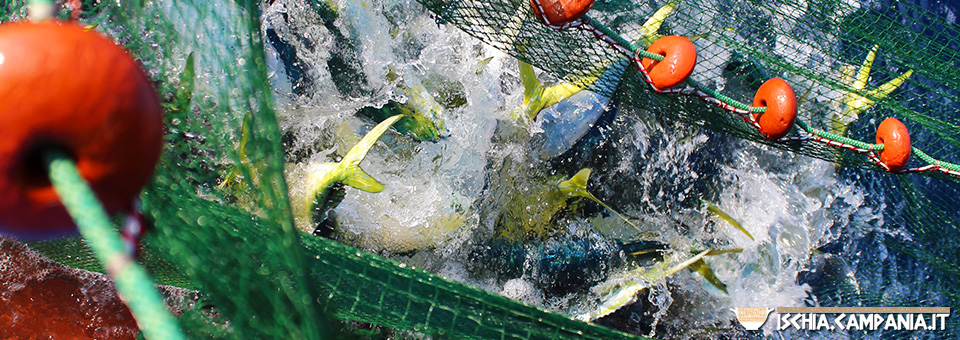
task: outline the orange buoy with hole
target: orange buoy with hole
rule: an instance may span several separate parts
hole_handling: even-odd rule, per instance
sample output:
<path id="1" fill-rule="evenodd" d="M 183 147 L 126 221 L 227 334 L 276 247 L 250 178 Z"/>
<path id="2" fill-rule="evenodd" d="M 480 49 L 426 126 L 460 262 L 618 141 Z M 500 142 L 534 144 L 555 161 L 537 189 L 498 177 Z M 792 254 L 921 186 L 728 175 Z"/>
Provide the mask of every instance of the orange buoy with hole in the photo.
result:
<path id="1" fill-rule="evenodd" d="M 787 82 L 779 78 L 772 78 L 763 83 L 758 90 L 754 98 L 752 106 L 757 107 L 766 107 L 766 111 L 762 113 L 754 113 L 753 118 L 757 121 L 760 126 L 762 134 L 768 139 L 777 140 L 785 136 L 793 126 L 796 120 L 797 114 L 797 99 L 795 93 Z"/>
<path id="2" fill-rule="evenodd" d="M 906 127 L 900 120 L 891 117 L 885 119 L 878 127 L 876 138 L 876 144 L 880 144 L 884 145 L 884 149 L 879 152 L 880 161 L 887 166 L 890 172 L 897 172 L 905 168 L 909 160 L 911 153 L 911 145 L 909 133 Z"/>
<path id="3" fill-rule="evenodd" d="M 561 26 L 578 20 L 586 14 L 592 6 L 594 2 L 593 0 L 531 0 L 531 7 L 538 20 L 547 24 Z"/>
<path id="4" fill-rule="evenodd" d="M 76 233 L 75 225 L 52 188 L 43 161 L 44 150 L 59 149 L 73 158 L 80 174 L 90 185 L 109 213 L 127 210 L 151 176 L 162 149 L 163 126 L 160 102 L 149 80 L 133 58 L 111 40 L 69 22 L 45 22 L 41 23 L 8 23 L 0 25 L 0 233 L 31 239 L 43 239 Z"/>
<path id="5" fill-rule="evenodd" d="M 648 52 L 664 56 L 664 59 L 660 61 L 648 58 L 643 58 L 641 64 L 648 73 L 655 87 L 661 90 L 670 88 L 678 85 L 685 81 L 691 74 L 696 64 L 697 57 L 696 48 L 690 39 L 680 36 L 673 35 L 663 37 L 654 42 L 647 50 Z"/>

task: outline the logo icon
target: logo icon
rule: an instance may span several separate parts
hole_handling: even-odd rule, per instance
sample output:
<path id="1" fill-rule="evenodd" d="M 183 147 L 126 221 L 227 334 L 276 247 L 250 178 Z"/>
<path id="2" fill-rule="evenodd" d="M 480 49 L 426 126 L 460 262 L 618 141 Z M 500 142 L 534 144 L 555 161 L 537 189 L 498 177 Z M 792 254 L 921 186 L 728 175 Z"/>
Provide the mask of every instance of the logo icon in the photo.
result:
<path id="1" fill-rule="evenodd" d="M 734 309 L 738 320 L 747 330 L 759 330 L 767 320 L 769 313 L 774 311 L 774 308 L 760 307 L 738 307 Z"/>

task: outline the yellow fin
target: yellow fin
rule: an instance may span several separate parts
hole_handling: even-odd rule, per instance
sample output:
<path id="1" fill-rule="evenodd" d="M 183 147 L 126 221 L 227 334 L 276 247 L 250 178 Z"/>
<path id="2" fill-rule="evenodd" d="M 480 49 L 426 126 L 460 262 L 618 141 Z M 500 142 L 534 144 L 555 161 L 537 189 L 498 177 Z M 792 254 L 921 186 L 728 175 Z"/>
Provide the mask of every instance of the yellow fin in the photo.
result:
<path id="1" fill-rule="evenodd" d="M 701 260 L 710 251 L 704 251 L 691 258 L 665 270 L 667 263 L 673 262 L 673 257 L 665 257 L 663 262 L 650 268 L 637 268 L 629 271 L 618 277 L 627 278 L 624 282 L 609 284 L 603 284 L 597 287 L 603 296 L 600 306 L 595 311 L 576 315 L 576 319 L 586 322 L 595 320 L 610 314 L 636 301 L 636 294 L 643 290 L 648 288 L 648 283 L 660 281 Z"/>
<path id="2" fill-rule="evenodd" d="M 563 83 L 545 88 L 543 91 L 543 108 L 548 107 L 560 102 L 581 91 L 583 88 L 573 83 L 563 82 Z"/>
<path id="3" fill-rule="evenodd" d="M 743 233 L 749 238 L 754 241 L 755 241 L 754 237 L 737 221 L 732 217 L 723 211 L 718 207 L 712 203 L 704 199 L 701 199 L 701 203 L 707 207 L 707 210 L 723 220 L 727 222 Z"/>
<path id="4" fill-rule="evenodd" d="M 713 270 L 705 262 L 702 258 L 697 261 L 691 264 L 690 268 L 698 273 L 708 282 L 721 291 L 725 294 L 728 294 L 728 292 L 725 284 L 717 278 Z"/>
<path id="5" fill-rule="evenodd" d="M 868 82 L 872 65 L 875 60 L 879 45 L 875 45 L 867 55 L 863 62 L 861 67 L 855 77 L 852 87 L 857 90 L 863 90 Z"/>
<path id="6" fill-rule="evenodd" d="M 690 266 L 694 263 L 703 259 L 707 255 L 709 254 L 710 250 L 706 250 L 691 258 L 672 267 L 664 272 L 662 276 L 657 279 L 661 280 L 680 271 L 681 270 Z"/>
<path id="7" fill-rule="evenodd" d="M 524 117 L 530 120 L 534 120 L 543 109 L 566 99 L 582 90 L 584 86 L 588 85 L 600 78 L 592 74 L 588 76 L 578 78 L 574 77 L 568 78 L 573 81 L 560 82 L 560 84 L 544 88 L 541 83 L 537 78 L 532 66 L 520 59 L 519 64 L 521 79 L 524 89 L 524 96 L 523 103 L 514 118 Z"/>
<path id="8" fill-rule="evenodd" d="M 384 185 L 358 167 L 346 168 L 346 173 L 342 182 L 344 184 L 363 191 L 374 193 L 380 192 L 384 190 Z"/>
<path id="9" fill-rule="evenodd" d="M 360 140 L 344 157 L 340 163 L 342 164 L 356 166 L 360 163 L 372 147 L 377 141 L 390 127 L 394 123 L 404 116 L 400 115 L 395 115 L 379 123 Z"/>
<path id="10" fill-rule="evenodd" d="M 875 44 L 862 63 L 861 68 L 857 71 L 855 76 L 850 73 L 849 69 L 845 69 L 841 76 L 844 81 L 852 81 L 851 85 L 852 91 L 847 91 L 843 96 L 844 107 L 841 113 L 835 114 L 832 120 L 831 125 L 832 132 L 841 135 L 845 135 L 848 125 L 858 119 L 860 115 L 876 104 L 876 101 L 884 98 L 890 94 L 905 82 L 912 74 L 914 70 L 909 70 L 903 74 L 872 90 L 866 92 L 866 96 L 859 94 L 865 89 L 870 77 L 870 72 L 880 45 Z"/>
<path id="11" fill-rule="evenodd" d="M 908 70 L 908 71 L 893 79 L 873 90 L 867 92 L 867 95 L 874 98 L 874 100 L 879 100 L 884 98 L 902 85 L 912 74 L 914 70 Z"/>
<path id="12" fill-rule="evenodd" d="M 632 227 L 641 232 L 643 232 L 639 227 L 617 211 L 601 201 L 585 189 L 589 178 L 592 173 L 592 169 L 588 168 L 584 168 L 568 180 L 562 182 L 558 185 L 559 189 L 564 196 L 568 198 L 575 197 L 584 197 L 597 203 L 617 216 Z"/>
<path id="13" fill-rule="evenodd" d="M 679 4 L 681 0 L 674 0 L 662 6 L 652 15 L 644 23 L 640 30 L 642 36 L 639 40 L 644 43 L 645 46 L 648 46 L 663 36 L 657 33 L 668 15 L 672 13 Z"/>
<path id="14" fill-rule="evenodd" d="M 347 154 L 338 164 L 333 177 L 335 180 L 352 187 L 369 192 L 381 192 L 385 187 L 375 179 L 360 168 L 359 164 L 379 138 L 397 121 L 404 115 L 395 115 L 381 122 L 365 135 Z"/>

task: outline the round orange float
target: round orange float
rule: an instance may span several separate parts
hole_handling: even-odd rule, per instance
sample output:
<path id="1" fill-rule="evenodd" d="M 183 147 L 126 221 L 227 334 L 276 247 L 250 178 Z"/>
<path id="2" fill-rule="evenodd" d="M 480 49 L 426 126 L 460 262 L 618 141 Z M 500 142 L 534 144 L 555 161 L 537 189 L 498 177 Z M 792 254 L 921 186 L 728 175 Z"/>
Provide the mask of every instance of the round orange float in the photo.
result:
<path id="1" fill-rule="evenodd" d="M 884 149 L 879 152 L 881 162 L 887 166 L 890 172 L 897 172 L 905 168 L 909 160 L 911 153 L 911 146 L 909 133 L 905 125 L 897 119 L 891 117 L 882 121 L 878 128 L 876 136 L 876 143 L 884 145 Z"/>
<path id="2" fill-rule="evenodd" d="M 577 20 L 587 13 L 592 6 L 594 2 L 593 0 L 531 0 L 531 6 L 538 20 L 542 21 L 549 25 L 564 25 Z"/>
<path id="3" fill-rule="evenodd" d="M 647 50 L 648 52 L 664 56 L 663 61 L 658 61 L 648 58 L 643 58 L 641 62 L 643 67 L 648 73 L 655 87 L 662 90 L 673 87 L 682 83 L 690 76 L 696 64 L 697 57 L 696 48 L 690 40 L 681 36 L 672 35 L 663 37 L 654 42 Z"/>
<path id="4" fill-rule="evenodd" d="M 48 180 L 43 159 L 43 150 L 58 149 L 73 157 L 81 175 L 92 187 L 108 212 L 113 213 L 127 209 L 149 179 L 160 154 L 162 145 L 162 109 L 150 82 L 135 60 L 111 40 L 70 23 L 48 22 L 44 23 L 9 23 L 0 25 L 0 233 L 33 239 L 49 238 L 74 233 L 76 228 Z"/>
<path id="5" fill-rule="evenodd" d="M 772 78 L 760 86 L 754 98 L 752 106 L 757 107 L 766 107 L 766 111 L 762 113 L 754 113 L 753 116 L 760 126 L 761 130 L 765 137 L 772 140 L 778 140 L 787 134 L 793 126 L 796 120 L 797 114 L 797 101 L 795 93 L 787 82 L 779 78 Z"/>

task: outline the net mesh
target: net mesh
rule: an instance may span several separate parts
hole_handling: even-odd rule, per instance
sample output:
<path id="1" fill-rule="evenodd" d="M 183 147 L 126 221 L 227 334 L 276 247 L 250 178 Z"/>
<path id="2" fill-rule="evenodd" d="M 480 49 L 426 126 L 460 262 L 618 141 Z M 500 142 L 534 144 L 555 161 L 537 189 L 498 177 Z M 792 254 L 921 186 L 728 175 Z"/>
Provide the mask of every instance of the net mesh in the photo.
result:
<path id="1" fill-rule="evenodd" d="M 198 290 L 218 313 L 195 309 L 187 311 L 179 320 L 190 335 L 244 338 L 317 338 L 340 326 L 326 317 L 462 338 L 624 338 L 628 335 L 554 314 L 476 289 L 322 238 L 299 234 L 293 227 L 283 175 L 283 152 L 265 67 L 258 1 L 113 1 L 84 0 L 80 21 L 120 41 L 144 64 L 166 105 L 167 145 L 154 179 L 143 195 L 145 213 L 153 227 L 145 243 L 143 261 L 158 282 Z M 748 103 L 761 82 L 776 76 L 786 79 L 801 98 L 799 119 L 824 132 L 843 125 L 848 137 L 872 144 L 877 123 L 889 115 L 901 119 L 909 128 L 913 145 L 937 160 L 958 163 L 960 94 L 960 30 L 937 15 L 905 3 L 873 5 L 837 1 L 775 2 L 682 1 L 657 33 L 694 36 L 699 55 L 692 81 L 702 88 Z M 837 244 L 860 242 L 884 247 L 896 256 L 876 260 L 889 269 L 859 270 L 857 276 L 909 273 L 918 266 L 929 276 L 914 295 L 885 296 L 883 287 L 851 287 L 852 282 L 838 282 L 815 291 L 822 305 L 943 305 L 959 308 L 958 272 L 953 261 L 959 254 L 956 206 L 959 178 L 937 170 L 902 176 L 866 170 L 881 170 L 868 156 L 811 139 L 787 142 L 768 141 L 747 121 L 699 98 L 654 93 L 637 70 L 625 65 L 620 82 L 588 85 L 593 90 L 616 98 L 625 105 L 652 108 L 664 117 L 839 164 L 840 174 L 878 193 L 869 197 L 874 206 L 883 207 L 888 224 L 909 234 L 909 239 L 879 234 L 863 240 L 840 240 Z M 627 57 L 586 29 L 553 30 L 536 20 L 527 1 L 420 1 L 440 19 L 559 78 L 583 77 Z M 588 16 L 643 50 L 642 24 L 663 2 L 597 1 Z M 78 240 L 31 245 L 59 262 L 89 270 L 100 269 Z M 847 125 L 841 113 L 850 93 L 877 102 Z M 877 53 L 866 87 L 855 87 L 849 75 L 857 70 L 876 44 Z M 913 73 L 900 88 L 882 98 L 868 91 L 912 69 Z M 17 0 L 0 5 L 0 21 L 18 20 L 26 16 L 25 3 Z M 911 168 L 925 165 L 919 157 L 912 157 Z M 846 256 L 841 264 L 869 260 Z M 956 318 L 950 318 L 950 333 L 957 333 Z M 800 137 L 797 127 L 788 137 Z M 69 7 L 60 16 L 70 17 Z"/>
<path id="2" fill-rule="evenodd" d="M 873 144 L 878 123 L 887 117 L 897 117 L 909 128 L 912 146 L 925 152 L 912 154 L 911 168 L 934 164 L 924 154 L 937 160 L 956 163 L 959 148 L 956 120 L 960 113 L 958 78 L 958 26 L 944 19 L 949 13 L 933 13 L 914 4 L 899 2 L 788 1 L 756 2 L 682 0 L 656 33 L 692 37 L 697 48 L 697 64 L 689 82 L 704 92 L 720 94 L 748 104 L 762 82 L 776 76 L 789 82 L 799 98 L 798 120 L 819 131 L 845 132 L 847 138 Z M 803 137 L 798 126 L 786 137 L 793 141 L 770 141 L 745 119 L 699 98 L 655 93 L 632 64 L 619 82 L 602 84 L 584 82 L 591 90 L 609 95 L 628 105 L 650 109 L 666 120 L 685 123 L 836 163 L 841 177 L 855 182 L 871 191 L 868 206 L 881 207 L 885 218 L 880 223 L 893 232 L 905 232 L 908 237 L 875 233 L 862 240 L 847 236 L 822 248 L 831 253 L 814 255 L 813 262 L 850 274 L 848 281 L 818 282 L 813 292 L 818 306 L 934 305 L 959 307 L 957 269 L 948 259 L 956 259 L 959 215 L 955 213 L 960 177 L 942 172 L 901 175 L 888 174 L 866 154 Z M 632 41 L 641 50 L 649 46 L 642 24 L 666 2 L 658 1 L 598 1 L 591 9 L 583 27 L 557 30 L 540 22 L 526 1 L 424 1 L 425 5 L 438 15 L 440 21 L 453 24 L 479 39 L 563 79 L 587 79 L 599 66 L 632 59 L 609 40 L 625 45 Z M 919 288 L 905 294 L 885 286 L 861 286 L 859 282 L 868 278 L 878 282 L 909 282 Z M 876 102 L 851 121 L 842 114 L 857 96 Z M 882 97 L 871 91 L 909 71 L 913 72 L 899 88 Z M 865 87 L 853 82 L 873 49 L 876 55 Z M 958 333 L 958 322 L 949 320 L 947 335 Z M 799 282 L 813 282 L 812 275 L 803 274 Z M 864 254 L 856 249 L 877 249 L 876 253 Z M 610 40 L 595 34 L 599 31 L 614 37 Z M 893 331 L 884 336 L 902 336 L 906 334 Z M 912 277 L 916 273 L 927 275 L 924 279 Z"/>

